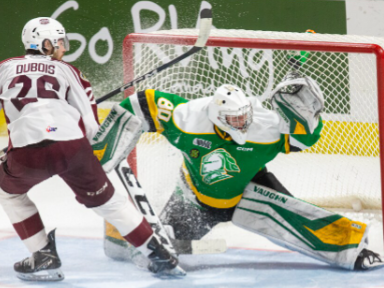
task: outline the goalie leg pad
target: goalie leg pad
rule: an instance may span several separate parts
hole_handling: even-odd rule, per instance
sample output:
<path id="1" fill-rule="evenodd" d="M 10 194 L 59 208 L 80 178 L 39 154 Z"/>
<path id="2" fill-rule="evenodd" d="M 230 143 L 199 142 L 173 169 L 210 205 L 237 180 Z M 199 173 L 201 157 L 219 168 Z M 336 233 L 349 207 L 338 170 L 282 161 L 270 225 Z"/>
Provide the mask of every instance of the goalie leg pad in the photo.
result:
<path id="1" fill-rule="evenodd" d="M 333 213 L 301 200 L 286 195 L 260 185 L 257 185 L 251 182 L 246 188 L 242 198 L 237 206 L 232 220 L 234 224 L 249 231 L 259 234 L 279 245 L 333 265 L 353 270 L 355 262 L 360 252 L 367 246 L 368 242 L 367 236 L 368 232 L 367 225 L 363 223 L 350 220 L 342 216 Z"/>
<path id="2" fill-rule="evenodd" d="M 142 120 L 117 104 L 115 104 L 95 135 L 92 140 L 92 146 L 95 155 L 99 160 L 105 172 L 108 173 L 113 169 L 124 159 L 125 159 L 134 148 L 142 133 Z"/>

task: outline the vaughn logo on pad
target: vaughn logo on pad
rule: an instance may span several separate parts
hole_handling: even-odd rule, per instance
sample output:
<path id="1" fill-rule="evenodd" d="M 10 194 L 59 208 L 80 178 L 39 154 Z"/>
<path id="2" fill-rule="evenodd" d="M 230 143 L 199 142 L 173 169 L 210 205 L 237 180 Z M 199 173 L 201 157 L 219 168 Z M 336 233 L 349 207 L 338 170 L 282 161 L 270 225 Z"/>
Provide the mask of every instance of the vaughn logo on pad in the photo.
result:
<path id="1" fill-rule="evenodd" d="M 260 187 L 255 186 L 253 191 L 263 196 L 268 198 L 279 202 L 286 203 L 288 200 L 288 198 L 282 196 L 277 193 L 274 193 L 270 191 L 263 189 Z"/>

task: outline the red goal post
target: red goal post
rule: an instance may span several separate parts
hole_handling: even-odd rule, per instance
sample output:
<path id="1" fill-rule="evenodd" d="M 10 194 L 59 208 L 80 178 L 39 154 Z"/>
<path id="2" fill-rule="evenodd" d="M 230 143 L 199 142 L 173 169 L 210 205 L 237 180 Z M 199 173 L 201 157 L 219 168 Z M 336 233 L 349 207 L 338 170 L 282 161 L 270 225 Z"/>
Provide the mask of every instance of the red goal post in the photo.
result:
<path id="1" fill-rule="evenodd" d="M 260 97 L 267 108 L 268 94 L 292 67 L 287 64 L 290 55 L 302 55 L 300 51 L 311 52 L 307 61 L 303 61 L 301 72 L 317 80 L 324 93 L 326 107 L 323 115 L 324 129 L 321 141 L 307 152 L 279 156 L 267 166 L 295 196 L 323 207 L 334 208 L 351 208 L 354 201 L 359 198 L 364 209 L 380 209 L 384 203 L 382 195 L 384 188 L 382 173 L 384 169 L 384 162 L 379 151 L 384 151 L 384 138 L 377 130 L 384 131 L 384 39 L 371 37 L 356 36 L 233 30 L 223 30 L 217 29 L 211 31 L 211 35 L 204 50 L 180 63 L 126 91 L 124 96 L 130 96 L 135 90 L 154 89 L 174 93 L 190 99 L 212 95 L 213 88 L 224 83 L 231 83 L 239 86 L 248 94 Z M 174 58 L 194 44 L 197 37 L 197 29 L 180 29 L 144 34 L 131 34 L 126 37 L 123 44 L 124 82 L 127 82 Z M 145 183 L 158 181 L 157 170 L 165 170 L 164 161 L 155 157 L 160 153 L 150 152 L 162 141 L 153 136 L 143 136 L 139 144 L 143 146 L 143 154 L 155 153 L 148 159 L 138 157 L 138 174 L 143 186 L 148 185 L 159 193 L 158 188 Z M 171 148 L 166 148 L 172 152 L 165 152 L 167 161 L 171 162 L 169 155 L 177 153 Z M 141 175 L 140 161 L 146 165 L 143 171 L 147 176 Z M 160 162 L 159 167 L 150 172 L 148 166 L 153 166 Z M 180 156 L 177 156 L 176 167 L 180 162 Z M 160 186 L 165 184 L 151 184 Z"/>

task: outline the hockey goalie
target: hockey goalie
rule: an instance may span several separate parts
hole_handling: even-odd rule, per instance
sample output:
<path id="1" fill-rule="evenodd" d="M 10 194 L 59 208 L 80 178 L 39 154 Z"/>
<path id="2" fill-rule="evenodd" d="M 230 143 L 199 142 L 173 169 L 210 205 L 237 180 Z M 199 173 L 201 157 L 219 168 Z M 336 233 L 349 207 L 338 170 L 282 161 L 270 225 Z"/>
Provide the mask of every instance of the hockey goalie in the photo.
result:
<path id="1" fill-rule="evenodd" d="M 199 240 L 218 223 L 230 221 L 242 228 L 265 237 L 277 244 L 335 266 L 353 270 L 364 270 L 382 266 L 383 262 L 378 254 L 368 250 L 367 225 L 333 213 L 294 197 L 294 191 L 289 192 L 265 166 L 280 153 L 288 153 L 301 151 L 314 145 L 321 138 L 322 122 L 320 114 L 324 106 L 323 95 L 318 85 L 312 78 L 301 75 L 296 71 L 291 71 L 276 88 L 271 95 L 272 110 L 264 109 L 257 97 L 247 97 L 240 88 L 229 84 L 222 85 L 215 92 L 213 96 L 189 101 L 176 95 L 154 90 L 146 90 L 133 94 L 112 110 L 124 108 L 124 112 L 132 119 L 139 119 L 144 123 L 145 131 L 162 133 L 171 144 L 182 152 L 183 162 L 177 187 L 160 214 L 161 223 L 170 227 L 170 235 L 176 239 Z M 136 139 L 131 143 L 120 143 L 121 155 L 109 157 L 105 165 L 113 167 L 129 153 L 135 143 Z"/>

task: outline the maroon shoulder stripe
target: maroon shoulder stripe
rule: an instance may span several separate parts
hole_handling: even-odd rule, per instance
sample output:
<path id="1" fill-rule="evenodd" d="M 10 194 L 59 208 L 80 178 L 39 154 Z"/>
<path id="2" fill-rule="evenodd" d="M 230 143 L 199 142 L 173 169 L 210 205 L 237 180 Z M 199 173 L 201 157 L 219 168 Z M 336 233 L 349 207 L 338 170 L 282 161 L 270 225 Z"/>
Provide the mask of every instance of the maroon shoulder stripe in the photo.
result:
<path id="1" fill-rule="evenodd" d="M 25 56 L 16 56 L 18 57 L 14 57 L 6 59 L 0 62 L 0 68 L 3 64 L 16 60 L 24 60 L 25 58 Z"/>
<path id="2" fill-rule="evenodd" d="M 55 62 L 61 63 L 62 64 L 68 67 L 74 75 L 75 77 L 75 78 L 79 84 L 84 90 L 83 83 L 82 85 L 81 80 L 79 74 L 80 73 L 78 69 L 74 66 L 70 64 L 63 61 L 52 58 L 51 60 Z"/>

